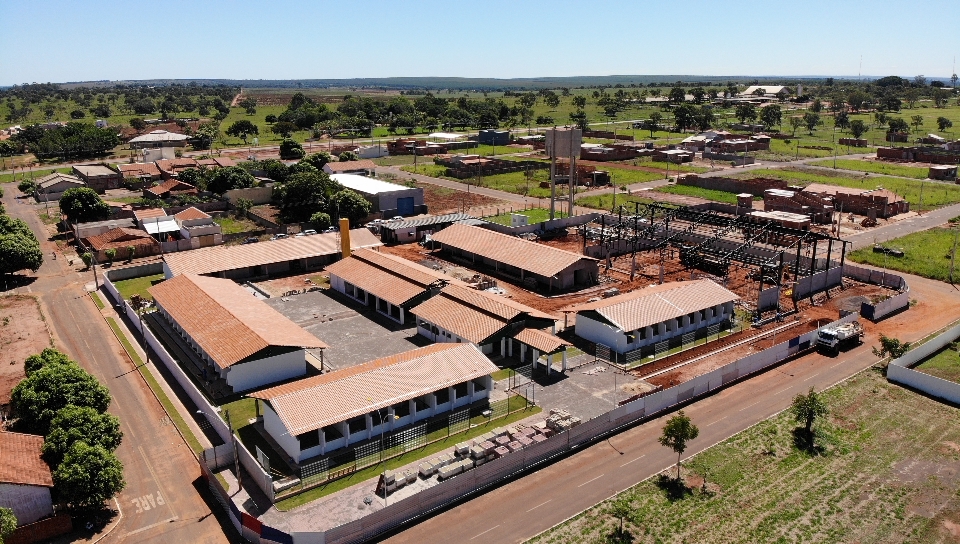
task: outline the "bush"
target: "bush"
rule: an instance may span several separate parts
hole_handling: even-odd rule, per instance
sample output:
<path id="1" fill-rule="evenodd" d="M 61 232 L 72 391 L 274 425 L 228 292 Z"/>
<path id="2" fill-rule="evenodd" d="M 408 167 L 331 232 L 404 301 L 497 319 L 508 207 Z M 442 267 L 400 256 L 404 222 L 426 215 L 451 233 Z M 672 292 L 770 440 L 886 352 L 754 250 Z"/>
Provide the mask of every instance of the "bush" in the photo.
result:
<path id="1" fill-rule="evenodd" d="M 52 348 L 45 348 L 41 353 L 29 356 L 25 361 L 25 375 L 29 376 L 43 368 L 49 365 L 62 364 L 76 364 L 68 356 L 57 350 Z"/>
<path id="2" fill-rule="evenodd" d="M 314 225 L 315 229 L 319 231 L 328 229 L 331 225 L 331 219 L 329 214 L 322 212 L 318 212 L 313 214 L 310 218 L 310 222 Z"/>
<path id="3" fill-rule="evenodd" d="M 107 259 L 112 263 L 112 262 L 115 258 L 117 254 L 117 250 L 113 248 L 108 248 L 104 253 Z"/>
<path id="4" fill-rule="evenodd" d="M 301 159 L 306 155 L 301 145 L 292 139 L 284 139 L 281 143 L 279 147 L 281 159 L 294 160 Z"/>

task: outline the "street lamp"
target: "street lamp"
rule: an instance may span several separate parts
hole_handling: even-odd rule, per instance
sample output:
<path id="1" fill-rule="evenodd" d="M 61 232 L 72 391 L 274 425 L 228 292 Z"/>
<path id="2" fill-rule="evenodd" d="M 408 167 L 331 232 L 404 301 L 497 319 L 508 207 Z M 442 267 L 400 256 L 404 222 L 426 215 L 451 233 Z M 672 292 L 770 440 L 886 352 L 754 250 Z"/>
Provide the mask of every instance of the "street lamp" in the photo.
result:
<path id="1" fill-rule="evenodd" d="M 384 435 L 384 420 L 382 412 L 383 408 L 379 408 L 374 412 L 378 415 L 380 430 L 380 439 L 379 443 L 380 463 L 383 463 Z M 385 508 L 387 505 L 387 492 L 386 471 L 386 467 L 384 464 L 382 472 L 382 478 L 384 489 L 384 494 Z M 394 414 L 393 419 L 396 420 L 400 418 Z M 372 399 L 368 398 L 368 401 L 372 402 Z"/>

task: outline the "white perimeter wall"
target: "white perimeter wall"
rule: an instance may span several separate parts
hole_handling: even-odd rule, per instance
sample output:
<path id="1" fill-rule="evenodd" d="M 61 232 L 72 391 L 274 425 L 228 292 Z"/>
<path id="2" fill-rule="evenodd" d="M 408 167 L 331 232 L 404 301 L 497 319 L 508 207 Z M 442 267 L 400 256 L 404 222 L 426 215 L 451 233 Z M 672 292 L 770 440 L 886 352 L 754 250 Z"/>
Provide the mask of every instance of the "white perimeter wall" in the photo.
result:
<path id="1" fill-rule="evenodd" d="M 31 523 L 53 514 L 50 489 L 41 486 L 5 484 L 0 484 L 0 505 L 13 510 L 19 525 Z"/>
<path id="2" fill-rule="evenodd" d="M 289 434 L 287 429 L 278 416 L 266 402 L 260 402 L 264 420 L 264 430 L 283 448 L 285 452 L 297 462 L 299 462 L 301 454 L 299 440 L 293 435 Z"/>
<path id="3" fill-rule="evenodd" d="M 226 378 L 227 383 L 232 387 L 234 392 L 240 392 L 260 387 L 272 383 L 306 375 L 305 351 L 301 349 L 293 352 L 274 356 L 245 363 L 232 365 L 229 369 Z"/>

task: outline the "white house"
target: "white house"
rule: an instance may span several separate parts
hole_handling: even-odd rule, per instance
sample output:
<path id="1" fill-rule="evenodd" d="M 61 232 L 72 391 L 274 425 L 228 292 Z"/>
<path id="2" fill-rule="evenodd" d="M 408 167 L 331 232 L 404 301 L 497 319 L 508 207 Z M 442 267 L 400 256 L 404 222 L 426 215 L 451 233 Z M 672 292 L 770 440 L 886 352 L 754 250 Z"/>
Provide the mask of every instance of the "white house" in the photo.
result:
<path id="1" fill-rule="evenodd" d="M 37 179 L 34 196 L 39 202 L 50 201 L 56 201 L 60 199 L 64 192 L 72 188 L 79 188 L 86 187 L 86 184 L 79 178 L 75 176 L 56 172 Z"/>
<path id="2" fill-rule="evenodd" d="M 51 491 L 53 484 L 51 469 L 41 457 L 41 450 L 45 437 L 11 432 L 0 432 L 0 506 L 12 509 L 20 526 L 32 523 L 53 514 Z"/>
<path id="3" fill-rule="evenodd" d="M 410 187 L 387 182 L 357 174 L 347 173 L 334 173 L 329 177 L 343 186 L 356 192 L 372 203 L 371 215 L 378 216 L 382 218 L 391 218 L 395 216 L 405 216 L 418 215 L 426 212 L 423 189 L 416 187 Z M 329 166 L 346 163 L 328 163 Z"/>
<path id="4" fill-rule="evenodd" d="M 306 348 L 324 349 L 328 346 L 231 280 L 188 274 L 183 274 L 153 286 L 149 290 L 161 314 L 207 367 L 210 376 L 222 378 L 233 392 L 246 391 L 306 374 Z"/>
<path id="5" fill-rule="evenodd" d="M 258 400 L 262 408 L 264 429 L 296 463 L 366 440 L 379 437 L 381 432 L 391 433 L 411 424 L 488 398 L 492 385 L 491 374 L 499 369 L 472 344 L 434 344 L 428 346 L 264 390 L 248 395 Z"/>
<path id="6" fill-rule="evenodd" d="M 619 353 L 636 350 L 686 334 L 701 331 L 713 325 L 719 325 L 733 318 L 734 302 L 740 298 L 736 294 L 709 280 L 696 280 L 655 285 L 591 303 L 574 306 L 564 311 L 576 312 L 575 332 L 577 336 L 595 343 L 604 345 Z"/>
<path id="7" fill-rule="evenodd" d="M 173 217 L 176 223 L 180 228 L 180 237 L 186 240 L 196 241 L 196 244 L 191 243 L 191 247 L 206 247 L 222 243 L 222 233 L 220 225 L 214 222 L 210 215 L 194 207 L 190 207 L 175 214 Z"/>

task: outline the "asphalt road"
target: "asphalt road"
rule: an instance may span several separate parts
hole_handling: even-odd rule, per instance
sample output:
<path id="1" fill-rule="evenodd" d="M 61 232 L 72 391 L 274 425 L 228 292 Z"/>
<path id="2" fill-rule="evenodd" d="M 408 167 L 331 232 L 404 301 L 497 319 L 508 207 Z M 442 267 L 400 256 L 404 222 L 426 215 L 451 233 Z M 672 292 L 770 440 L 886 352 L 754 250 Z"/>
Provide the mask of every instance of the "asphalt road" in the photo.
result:
<path id="1" fill-rule="evenodd" d="M 33 283 L 16 291 L 38 296 L 45 317 L 52 330 L 56 346 L 76 360 L 109 388 L 113 397 L 110 412 L 120 417 L 124 439 L 116 453 L 124 465 L 125 488 L 111 507 L 119 505 L 121 513 L 117 526 L 108 525 L 109 533 L 101 542 L 179 542 L 225 543 L 230 541 L 210 508 L 212 499 L 206 489 L 196 460 L 137 371 L 83 286 L 94 279 L 90 273 L 81 274 L 67 266 L 64 257 L 52 261 L 51 254 L 55 246 L 46 239 L 46 231 L 31 207 L 16 203 L 14 198 L 15 188 L 7 184 L 4 199 L 9 214 L 25 220 L 38 235 L 45 253 L 45 261 Z"/>

